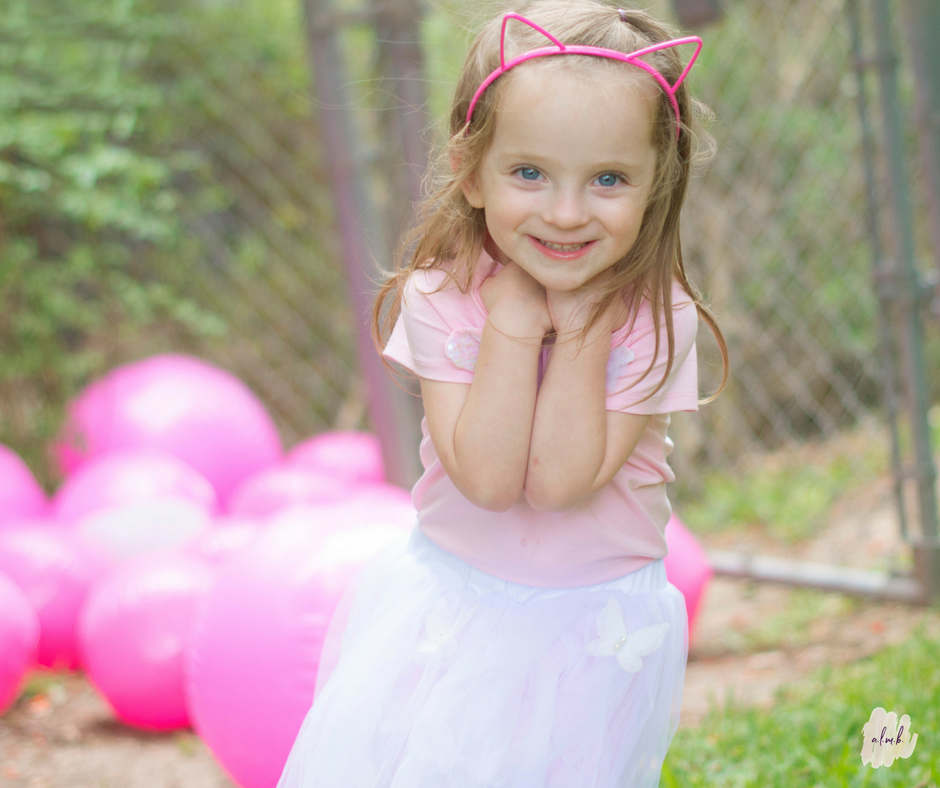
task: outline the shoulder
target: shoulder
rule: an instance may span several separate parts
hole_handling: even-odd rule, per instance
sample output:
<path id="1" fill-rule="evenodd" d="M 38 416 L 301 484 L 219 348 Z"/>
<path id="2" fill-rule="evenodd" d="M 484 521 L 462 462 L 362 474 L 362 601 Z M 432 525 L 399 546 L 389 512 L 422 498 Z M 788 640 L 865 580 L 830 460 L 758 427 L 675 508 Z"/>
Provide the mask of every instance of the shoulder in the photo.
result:
<path id="1" fill-rule="evenodd" d="M 673 282 L 672 293 L 671 310 L 674 334 L 677 346 L 694 340 L 698 327 L 698 313 L 694 299 L 682 287 L 678 282 Z M 654 323 L 652 303 L 649 297 L 644 297 L 640 305 L 634 323 L 623 327 L 628 330 L 626 336 L 628 340 L 648 336 L 654 336 L 657 332 L 664 336 L 667 330 L 666 326 L 665 309 L 661 309 L 655 325 Z"/>
<path id="2" fill-rule="evenodd" d="M 472 269 L 454 270 L 453 263 L 438 266 L 416 269 L 411 273 L 402 291 L 401 314 L 405 329 L 414 345 L 422 344 L 426 348 L 457 330 L 481 330 L 486 320 L 485 310 L 477 303 L 478 295 L 461 280 L 465 273 L 472 273 Z M 442 352 L 446 342 L 440 341 Z"/>
<path id="3" fill-rule="evenodd" d="M 405 289 L 425 295 L 451 290 L 460 295 L 465 295 L 473 289 L 478 289 L 484 279 L 494 272 L 498 265 L 485 251 L 481 251 L 477 259 L 472 262 L 468 260 L 460 261 L 451 259 L 438 262 L 431 260 L 424 266 L 413 270 L 406 283 Z"/>
<path id="4" fill-rule="evenodd" d="M 446 289 L 449 285 L 456 288 L 456 283 L 451 274 L 452 265 L 446 263 L 423 268 L 416 268 L 408 278 L 404 288 L 406 294 L 417 293 L 423 295 L 431 295 Z"/>
<path id="5" fill-rule="evenodd" d="M 433 305 L 437 308 L 460 309 L 465 305 L 472 310 L 479 297 L 479 291 L 483 281 L 501 266 L 482 251 L 473 264 L 451 260 L 444 261 L 413 270 L 402 289 L 403 302 L 406 306 L 421 308 L 421 305 Z"/>
<path id="6" fill-rule="evenodd" d="M 697 333 L 699 321 L 697 308 L 694 299 L 682 287 L 678 282 L 673 282 L 673 289 L 672 312 L 673 328 L 677 347 L 694 342 Z"/>
<path id="7" fill-rule="evenodd" d="M 425 268 L 419 268 L 412 271 L 402 288 L 402 312 L 407 316 L 428 315 L 436 313 L 444 315 L 459 307 L 461 300 L 465 298 L 448 266 L 436 266 Z"/>

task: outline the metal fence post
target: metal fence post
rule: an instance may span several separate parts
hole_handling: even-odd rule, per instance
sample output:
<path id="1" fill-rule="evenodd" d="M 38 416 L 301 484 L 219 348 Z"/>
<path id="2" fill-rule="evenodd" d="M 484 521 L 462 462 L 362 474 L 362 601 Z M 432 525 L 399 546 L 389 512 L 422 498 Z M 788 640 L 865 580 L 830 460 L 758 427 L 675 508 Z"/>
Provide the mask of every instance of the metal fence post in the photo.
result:
<path id="1" fill-rule="evenodd" d="M 394 236 L 408 228 L 423 192 L 422 186 L 429 155 L 429 148 L 425 136 L 431 120 L 426 111 L 427 97 L 423 50 L 420 34 L 421 6 L 417 0 L 375 0 L 378 59 L 381 79 L 388 82 L 390 88 L 387 92 L 388 109 L 383 114 L 389 134 L 389 146 L 383 146 L 390 185 L 394 198 L 390 200 L 389 223 Z"/>
<path id="2" fill-rule="evenodd" d="M 940 47 L 936 46 L 940 38 L 940 4 L 935 0 L 907 0 L 904 5 L 907 39 L 910 45 L 916 86 L 916 116 L 921 158 L 926 178 L 926 194 L 936 267 L 935 276 L 940 280 Z"/>
<path id="3" fill-rule="evenodd" d="M 873 0 L 874 24 L 877 53 L 876 57 L 881 90 L 883 122 L 890 183 L 890 202 L 896 230 L 898 260 L 896 266 L 899 299 L 897 312 L 905 353 L 904 366 L 909 404 L 910 422 L 915 454 L 915 481 L 919 512 L 920 534 L 912 540 L 916 573 L 926 598 L 934 603 L 940 600 L 940 549 L 936 489 L 937 478 L 930 441 L 923 341 L 923 323 L 920 312 L 926 291 L 916 269 L 909 187 L 905 169 L 903 122 L 896 77 L 897 59 L 891 40 L 891 19 L 888 0 Z"/>
<path id="4" fill-rule="evenodd" d="M 419 476 L 421 468 L 418 450 L 420 431 L 415 398 L 397 387 L 388 375 L 371 339 L 370 326 L 375 281 L 380 267 L 389 268 L 389 243 L 381 217 L 375 206 L 366 176 L 365 154 L 351 109 L 342 57 L 329 0 L 304 0 L 308 46 L 308 57 L 318 97 L 320 122 L 327 149 L 328 166 L 340 231 L 349 292 L 356 320 L 357 350 L 367 393 L 371 424 L 381 442 L 388 481 L 409 488 Z"/>
<path id="5" fill-rule="evenodd" d="M 897 355 L 891 322 L 887 318 L 892 314 L 896 287 L 894 275 L 885 259 L 875 174 L 876 146 L 871 124 L 865 76 L 871 63 L 863 55 L 859 0 L 848 0 L 846 7 L 850 31 L 853 62 L 857 83 L 857 107 L 860 125 L 862 160 L 866 191 L 866 207 L 865 224 L 872 256 L 873 284 L 883 319 L 877 320 L 880 359 L 882 367 L 882 394 L 890 436 L 891 467 L 894 480 L 894 493 L 901 534 L 905 542 L 909 539 L 907 508 L 904 491 L 908 473 L 903 461 L 899 427 L 899 379 Z"/>
<path id="6" fill-rule="evenodd" d="M 850 29 L 852 52 L 859 78 L 858 107 L 861 124 L 867 198 L 866 222 L 874 261 L 875 282 L 882 315 L 879 327 L 879 343 L 885 371 L 884 397 L 892 438 L 891 456 L 902 536 L 914 548 L 915 576 L 715 550 L 706 551 L 716 574 L 816 588 L 919 604 L 936 604 L 940 599 L 940 542 L 937 525 L 936 474 L 930 449 L 927 416 L 923 328 L 919 312 L 926 292 L 914 267 L 913 234 L 907 181 L 904 169 L 901 111 L 896 82 L 896 56 L 891 50 L 887 0 L 874 0 L 878 50 L 873 58 L 861 57 L 860 0 L 848 0 L 846 7 Z M 886 259 L 882 252 L 873 162 L 874 144 L 869 123 L 863 71 L 876 65 L 880 76 L 892 209 L 898 243 L 896 260 Z M 916 484 L 920 529 L 916 536 L 907 532 L 904 490 Z M 914 459 L 906 464 L 901 456 L 898 422 L 902 411 L 912 432 Z M 894 380 L 899 367 L 903 367 L 903 381 Z M 905 352 L 895 353 L 895 338 Z"/>

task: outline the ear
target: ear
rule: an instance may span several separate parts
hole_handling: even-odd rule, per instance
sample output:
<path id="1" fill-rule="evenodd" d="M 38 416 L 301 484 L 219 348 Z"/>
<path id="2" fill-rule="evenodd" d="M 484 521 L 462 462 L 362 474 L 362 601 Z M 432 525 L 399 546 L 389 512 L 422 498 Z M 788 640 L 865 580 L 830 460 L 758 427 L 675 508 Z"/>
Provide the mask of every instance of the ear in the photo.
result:
<path id="1" fill-rule="evenodd" d="M 481 209 L 485 207 L 483 195 L 479 183 L 479 179 L 475 172 L 461 183 L 461 188 L 467 200 L 473 208 Z"/>

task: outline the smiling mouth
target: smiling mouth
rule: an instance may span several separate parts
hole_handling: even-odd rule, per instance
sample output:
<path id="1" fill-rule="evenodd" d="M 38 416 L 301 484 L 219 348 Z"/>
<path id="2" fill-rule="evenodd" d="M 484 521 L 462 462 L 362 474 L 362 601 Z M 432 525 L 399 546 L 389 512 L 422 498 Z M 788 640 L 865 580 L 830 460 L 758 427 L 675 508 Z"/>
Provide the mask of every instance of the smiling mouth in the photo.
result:
<path id="1" fill-rule="evenodd" d="M 539 242 L 550 249 L 560 252 L 572 252 L 577 251 L 588 245 L 589 242 L 570 244 L 559 244 L 546 241 L 539 238 Z"/>

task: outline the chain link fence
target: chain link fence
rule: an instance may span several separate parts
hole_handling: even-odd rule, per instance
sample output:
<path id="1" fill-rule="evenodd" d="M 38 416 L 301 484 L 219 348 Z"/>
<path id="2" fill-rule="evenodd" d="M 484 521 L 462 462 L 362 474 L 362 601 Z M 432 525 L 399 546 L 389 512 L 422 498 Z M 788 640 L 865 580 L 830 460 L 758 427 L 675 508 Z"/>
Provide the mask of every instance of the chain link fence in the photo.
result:
<path id="1" fill-rule="evenodd" d="M 703 410 L 694 437 L 685 443 L 685 457 L 722 466 L 748 453 L 808 440 L 825 439 L 871 416 L 879 409 L 881 380 L 877 356 L 877 314 L 872 282 L 871 254 L 865 231 L 865 195 L 855 98 L 857 84 L 850 52 L 848 27 L 842 1 L 728 3 L 724 20 L 707 33 L 708 49 L 694 85 L 717 115 L 713 131 L 720 149 L 708 172 L 693 185 L 685 221 L 685 244 L 690 268 L 717 311 L 728 341 L 734 367 L 733 383 L 715 404 Z"/>
<path id="2" fill-rule="evenodd" d="M 872 423 L 872 439 L 888 439 L 878 425 L 883 381 L 877 353 L 879 316 L 865 218 L 865 188 L 849 28 L 842 0 L 728 0 L 722 20 L 701 32 L 707 43 L 691 77 L 694 90 L 717 115 L 711 128 L 719 153 L 691 189 L 684 221 L 684 250 L 691 275 L 716 311 L 729 343 L 733 368 L 731 387 L 696 416 L 677 415 L 675 465 L 694 481 L 696 467 L 722 467 L 750 454 L 810 440 L 823 440 L 859 423 Z M 268 96 L 245 94 L 244 84 L 209 83 L 204 146 L 235 196 L 225 220 L 245 227 L 259 251 L 259 263 L 244 280 L 227 265 L 224 235 L 209 222 L 197 227 L 216 251 L 206 272 L 207 291 L 228 310 L 240 340 L 224 343 L 226 359 L 273 403 L 289 438 L 335 424 L 366 426 L 363 398 L 357 391 L 345 299 L 325 195 L 315 185 L 323 180 L 315 161 L 315 131 L 310 120 L 291 120 L 300 136 L 278 134 L 278 119 L 288 117 Z M 428 9 L 426 38 L 432 113 L 439 116 L 469 31 L 500 8 L 496 3 L 479 3 L 470 8 L 438 4 Z M 374 133 L 381 81 L 370 69 L 374 40 L 366 26 L 349 33 L 349 58 L 359 92 L 363 121 Z M 702 330 L 703 392 L 715 389 L 720 373 L 715 347 Z M 175 65 L 199 79 L 199 62 L 189 53 Z M 672 5 L 662 3 L 653 11 L 670 17 Z M 919 215 L 919 233 L 924 236 L 926 217 Z"/>
<path id="3" fill-rule="evenodd" d="M 704 468 L 733 467 L 742 457 L 808 441 L 825 440 L 862 423 L 876 441 L 888 442 L 882 419 L 882 371 L 877 357 L 879 313 L 865 222 L 865 186 L 849 28 L 842 0 L 723 0 L 723 19 L 699 31 L 706 45 L 690 79 L 695 93 L 714 110 L 718 155 L 692 186 L 684 219 L 684 251 L 690 275 L 714 308 L 729 344 L 733 373 L 730 388 L 697 415 L 676 414 L 672 463 L 684 485 L 677 493 L 694 497 Z M 175 279 L 191 300 L 218 318 L 221 330 L 154 339 L 144 350 L 183 349 L 224 365 L 245 380 L 269 407 L 288 446 L 324 428 L 368 428 L 364 392 L 355 357 L 355 333 L 317 127 L 317 107 L 307 68 L 302 3 L 276 3 L 283 12 L 255 58 L 238 57 L 238 36 L 266 19 L 240 23 L 208 42 L 199 27 L 182 23 L 165 35 L 151 66 L 194 115 L 182 147 L 196 162 L 185 175 L 179 208 L 183 229 L 182 255 L 192 263 Z M 338 19 L 372 163 L 380 203 L 395 204 L 395 196 L 382 190 L 381 83 L 376 35 L 361 9 L 342 6 Z M 456 69 L 472 31 L 501 6 L 488 1 L 466 5 L 440 0 L 426 7 L 424 34 L 428 68 L 429 116 L 440 117 Z M 703 394 L 713 390 L 720 378 L 720 359 L 703 326 L 700 345 Z M 935 320 L 930 328 L 931 402 L 938 401 L 940 352 Z M 916 217 L 919 249 L 930 247 L 924 210 Z M 233 11 L 234 3 L 206 3 L 216 20 Z M 233 58 L 207 57 L 207 44 L 227 47 Z M 670 19 L 674 6 L 661 0 L 650 10 Z M 902 70 L 902 81 L 909 101 L 912 79 Z M 875 163 L 880 183 L 885 183 L 884 163 Z"/>
<path id="4" fill-rule="evenodd" d="M 692 76 L 694 90 L 717 115 L 711 128 L 719 153 L 691 189 L 684 221 L 684 250 L 691 275 L 717 312 L 731 351 L 733 378 L 729 389 L 698 415 L 676 417 L 676 466 L 726 466 L 743 456 L 797 442 L 827 438 L 880 413 L 882 381 L 876 348 L 878 312 L 865 221 L 865 193 L 853 66 L 848 25 L 842 0 L 737 1 L 724 3 L 724 18 L 702 32 L 707 44 Z M 213 161 L 213 172 L 232 197 L 230 207 L 213 221 L 203 219 L 192 228 L 211 250 L 203 275 L 205 297 L 226 314 L 234 334 L 213 349 L 259 390 L 278 415 L 288 441 L 327 426 L 367 426 L 362 394 L 357 387 L 349 314 L 322 171 L 318 168 L 315 125 L 310 116 L 295 117 L 266 92 L 245 93 L 251 81 L 216 80 L 201 71 L 197 55 L 182 49 L 174 67 L 205 86 L 206 123 L 199 142 Z M 439 5 L 429 11 L 429 71 L 437 76 L 432 91 L 433 109 L 439 113 L 461 52 L 441 51 L 441 42 L 463 42 L 466 32 L 498 9 L 497 3 L 481 3 L 468 10 Z M 369 70 L 374 42 L 365 28 L 350 32 L 348 50 L 364 117 L 378 105 L 380 79 Z M 713 344 L 702 330 L 703 391 L 716 387 L 720 370 Z M 254 266 L 233 265 L 233 242 L 242 256 L 256 254 Z M 378 125 L 373 117 L 364 121 L 374 133 Z M 667 17 L 673 9 L 664 4 L 657 11 Z"/>
<path id="5" fill-rule="evenodd" d="M 218 203 L 211 211 L 195 205 L 185 224 L 190 239 L 201 248 L 202 263 L 192 271 L 191 292 L 224 320 L 228 331 L 192 350 L 220 362 L 244 379 L 268 405 L 288 446 L 327 427 L 348 428 L 362 426 L 365 411 L 355 355 L 355 338 L 333 218 L 331 196 L 322 162 L 313 99 L 299 75 L 295 84 L 276 85 L 265 63 L 225 62 L 222 73 L 207 71 L 196 41 L 183 39 L 170 51 L 166 66 L 173 79 L 186 83 L 199 97 L 204 117 L 192 144 L 206 165 L 201 175 L 213 182 Z M 292 47 L 302 59 L 302 38 Z"/>

